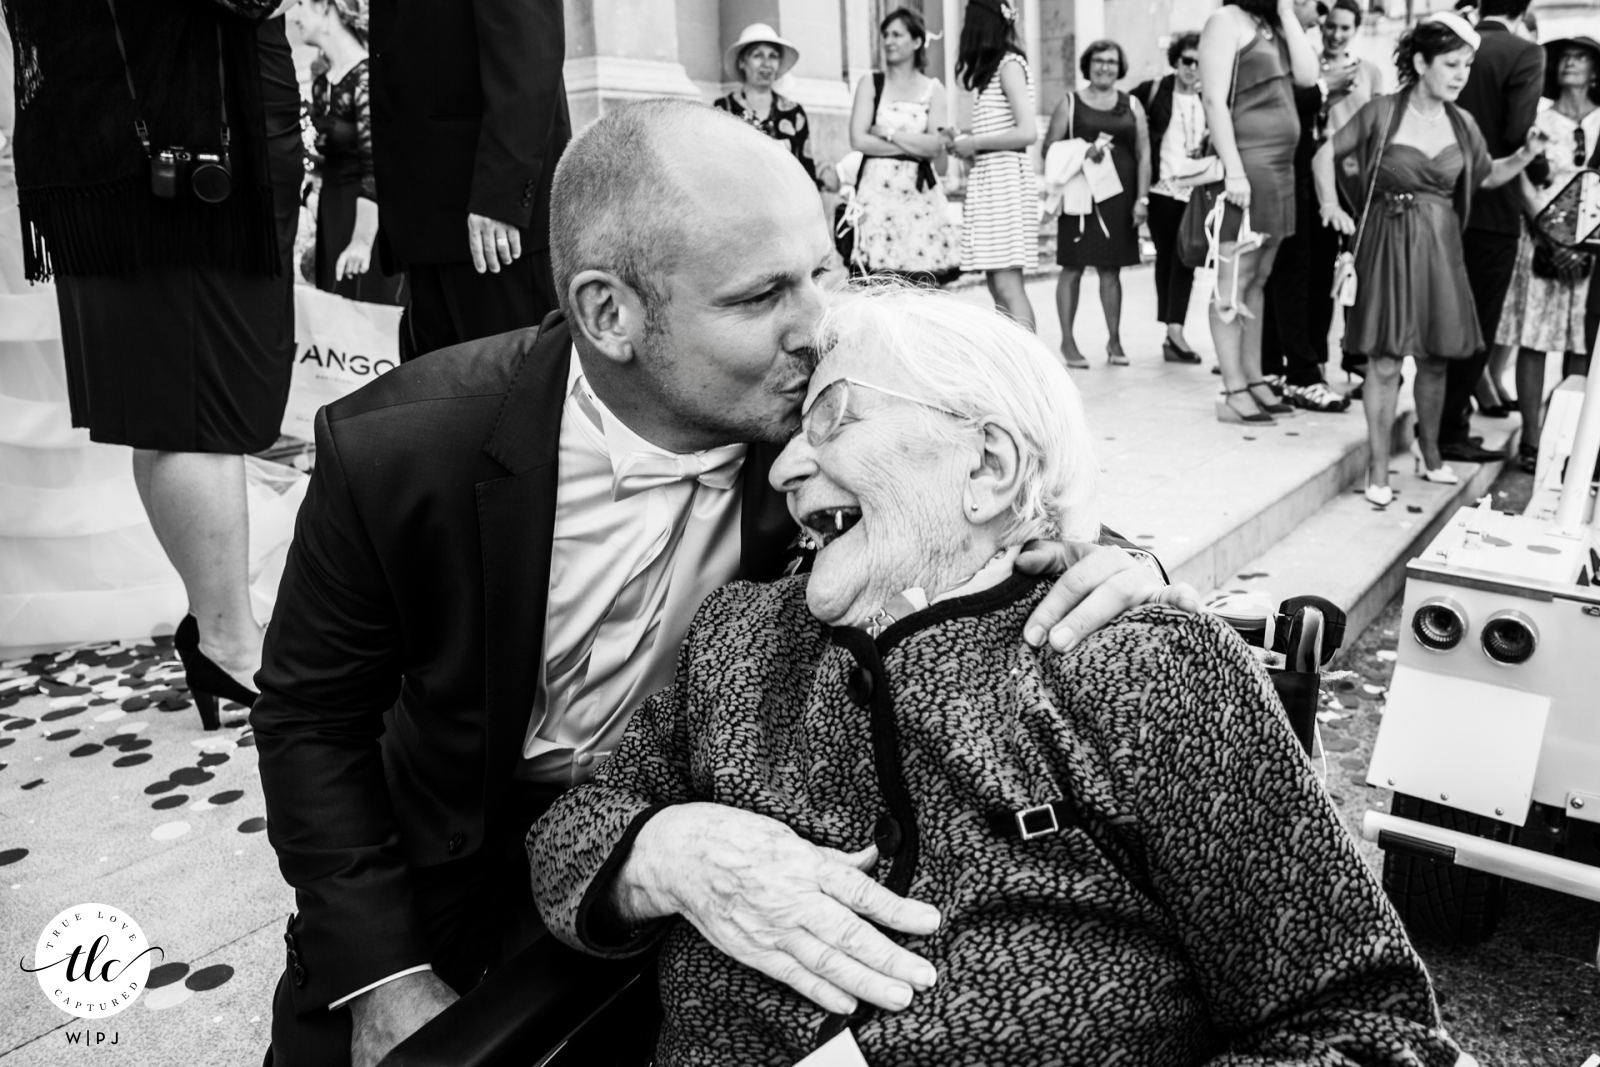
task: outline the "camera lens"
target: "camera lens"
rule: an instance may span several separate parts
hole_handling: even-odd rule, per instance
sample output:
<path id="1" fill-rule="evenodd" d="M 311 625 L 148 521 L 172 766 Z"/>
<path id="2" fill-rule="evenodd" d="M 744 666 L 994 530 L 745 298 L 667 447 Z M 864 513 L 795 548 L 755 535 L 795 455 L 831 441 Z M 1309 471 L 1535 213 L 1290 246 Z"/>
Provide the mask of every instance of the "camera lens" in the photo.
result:
<path id="1" fill-rule="evenodd" d="M 1509 666 L 1519 665 L 1529 660 L 1536 651 L 1538 640 L 1537 634 L 1529 620 L 1517 613 L 1508 611 L 1493 615 L 1484 625 L 1481 640 L 1485 653 L 1495 662 Z"/>
<path id="2" fill-rule="evenodd" d="M 1459 607 L 1447 600 L 1433 600 L 1424 603 L 1417 610 L 1412 619 L 1412 631 L 1417 642 L 1427 649 L 1442 652 L 1455 648 L 1464 638 L 1467 629 L 1465 617 Z"/>
<path id="3" fill-rule="evenodd" d="M 210 160 L 197 163 L 191 174 L 191 183 L 194 194 L 201 201 L 214 204 L 222 202 L 227 199 L 231 191 L 231 178 L 227 169 L 219 163 Z"/>

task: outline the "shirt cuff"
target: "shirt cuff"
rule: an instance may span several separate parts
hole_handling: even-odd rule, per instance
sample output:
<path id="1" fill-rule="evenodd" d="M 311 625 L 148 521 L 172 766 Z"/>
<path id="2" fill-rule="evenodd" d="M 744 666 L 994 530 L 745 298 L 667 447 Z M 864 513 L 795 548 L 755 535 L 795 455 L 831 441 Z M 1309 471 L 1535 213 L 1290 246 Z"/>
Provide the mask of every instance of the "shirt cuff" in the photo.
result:
<path id="1" fill-rule="evenodd" d="M 330 1011 L 346 1006 L 354 998 L 400 978 L 413 974 L 432 970 L 431 964 L 426 963 L 399 971 L 350 993 L 328 1005 Z"/>

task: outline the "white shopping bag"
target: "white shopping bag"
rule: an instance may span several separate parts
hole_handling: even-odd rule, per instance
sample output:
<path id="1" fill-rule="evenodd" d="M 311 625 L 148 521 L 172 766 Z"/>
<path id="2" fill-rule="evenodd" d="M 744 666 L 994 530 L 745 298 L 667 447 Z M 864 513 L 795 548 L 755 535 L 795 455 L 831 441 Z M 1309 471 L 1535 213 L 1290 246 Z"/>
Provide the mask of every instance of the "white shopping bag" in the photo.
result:
<path id="1" fill-rule="evenodd" d="M 313 439 L 313 420 L 318 409 L 352 392 L 399 364 L 399 324 L 402 308 L 355 301 L 304 285 L 295 285 L 296 356 L 290 393 L 281 428 L 284 435 L 306 440 Z"/>

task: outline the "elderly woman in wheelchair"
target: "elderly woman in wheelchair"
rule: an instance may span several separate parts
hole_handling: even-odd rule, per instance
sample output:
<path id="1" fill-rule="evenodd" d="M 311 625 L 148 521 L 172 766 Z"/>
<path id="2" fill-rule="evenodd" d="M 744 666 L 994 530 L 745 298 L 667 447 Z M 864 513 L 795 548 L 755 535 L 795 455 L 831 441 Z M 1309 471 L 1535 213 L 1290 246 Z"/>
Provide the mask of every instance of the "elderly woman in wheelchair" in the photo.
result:
<path id="1" fill-rule="evenodd" d="M 1190 1064 L 1202 1061 L 1452 1065 L 1459 1052 L 1441 1030 L 1426 972 L 1295 742 L 1270 682 L 1239 639 L 1214 618 L 1154 606 L 1137 609 L 1062 655 L 1029 647 L 1021 627 L 1049 586 L 1013 568 L 1029 539 L 1095 536 L 1093 448 L 1075 388 L 1057 360 L 1032 334 L 994 313 L 945 294 L 880 289 L 852 295 L 830 310 L 801 428 L 771 473 L 819 549 L 812 572 L 767 585 L 731 584 L 705 601 L 683 650 L 674 684 L 638 711 L 621 746 L 590 783 L 568 792 L 529 833 L 535 896 L 553 934 L 590 955 L 625 956 L 657 947 L 663 1022 L 656 1053 L 658 1064 L 795 1064 L 826 1042 L 854 1044 L 869 1064 Z M 731 932 L 712 914 L 737 884 L 708 884 L 696 864 L 697 825 L 728 818 L 762 821 L 774 838 L 797 835 L 830 861 L 823 878 L 795 877 L 791 929 Z"/>

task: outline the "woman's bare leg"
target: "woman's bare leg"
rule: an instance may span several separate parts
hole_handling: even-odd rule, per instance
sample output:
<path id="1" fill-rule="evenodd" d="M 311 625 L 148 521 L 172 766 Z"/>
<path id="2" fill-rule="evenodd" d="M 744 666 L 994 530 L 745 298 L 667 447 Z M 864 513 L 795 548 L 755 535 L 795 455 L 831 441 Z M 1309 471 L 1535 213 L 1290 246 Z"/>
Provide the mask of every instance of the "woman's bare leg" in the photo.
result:
<path id="1" fill-rule="evenodd" d="M 1243 258 L 1243 268 L 1240 280 L 1240 302 L 1251 317 L 1239 316 L 1244 323 L 1241 355 L 1241 366 L 1247 382 L 1261 382 L 1264 377 L 1262 367 L 1265 287 L 1270 275 L 1280 242 L 1273 240 Z M 1251 394 L 1258 403 L 1274 403 L 1276 398 L 1270 394 L 1270 389 L 1262 388 L 1262 395 Z"/>
<path id="2" fill-rule="evenodd" d="M 1022 268 L 1009 268 L 1005 270 L 988 272 L 987 281 L 989 289 L 998 309 L 1007 313 L 1016 321 L 1030 330 L 1035 330 L 1035 316 L 1025 290 Z"/>
<path id="3" fill-rule="evenodd" d="M 1520 439 L 1522 445 L 1530 450 L 1537 449 L 1540 442 L 1545 378 L 1545 353 L 1528 348 L 1521 348 L 1517 355 L 1516 374 L 1517 405 L 1521 419 Z"/>
<path id="4" fill-rule="evenodd" d="M 1418 355 L 1414 360 L 1417 376 L 1414 385 L 1414 394 L 1417 411 L 1417 436 L 1426 467 L 1431 471 L 1438 468 L 1444 463 L 1439 453 L 1439 433 L 1445 397 L 1448 365 L 1446 360 Z"/>
<path id="5" fill-rule="evenodd" d="M 1496 344 L 1491 346 L 1489 359 L 1485 369 L 1484 377 L 1476 392 L 1480 408 L 1502 406 L 1510 404 L 1504 388 L 1505 373 L 1512 355 L 1515 350 L 1513 346 Z"/>
<path id="6" fill-rule="evenodd" d="M 1215 299 L 1210 303 L 1209 313 L 1212 333 L 1225 388 L 1230 395 L 1226 401 L 1241 414 L 1259 413 L 1259 406 L 1246 390 L 1249 382 L 1261 379 L 1261 311 L 1264 298 L 1264 286 L 1276 248 L 1274 244 L 1236 255 L 1232 242 L 1222 246 L 1217 279 L 1218 292 L 1227 300 L 1233 300 L 1235 271 L 1238 279 L 1238 306 L 1254 315 L 1254 320 L 1240 313 L 1230 322 L 1223 322 L 1218 314 Z"/>
<path id="7" fill-rule="evenodd" d="M 1120 338 L 1120 324 L 1122 300 L 1122 289 L 1119 268 L 1097 268 L 1100 298 L 1108 332 L 1108 354 L 1125 355 Z"/>
<path id="8" fill-rule="evenodd" d="M 1063 267 L 1059 276 L 1056 291 L 1056 300 L 1062 331 L 1061 353 L 1070 362 L 1082 361 L 1083 357 L 1076 344 L 1073 332 L 1083 270 L 1077 267 Z"/>
<path id="9" fill-rule="evenodd" d="M 135 450 L 133 464 L 136 484 L 156 536 L 185 585 L 191 611 L 197 618 L 202 652 L 242 683 L 254 689 L 253 676 L 260 665 L 262 633 L 252 614 L 248 584 L 249 537 L 243 457 L 236 455 Z"/>
<path id="10" fill-rule="evenodd" d="M 1368 359 L 1363 392 L 1363 403 L 1369 439 L 1369 452 L 1368 485 L 1383 487 L 1388 485 L 1392 435 L 1400 382 L 1401 361 L 1395 358 L 1373 357 Z M 1439 424 L 1435 421 L 1435 441 Z"/>

